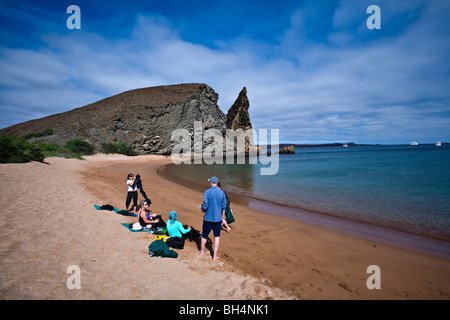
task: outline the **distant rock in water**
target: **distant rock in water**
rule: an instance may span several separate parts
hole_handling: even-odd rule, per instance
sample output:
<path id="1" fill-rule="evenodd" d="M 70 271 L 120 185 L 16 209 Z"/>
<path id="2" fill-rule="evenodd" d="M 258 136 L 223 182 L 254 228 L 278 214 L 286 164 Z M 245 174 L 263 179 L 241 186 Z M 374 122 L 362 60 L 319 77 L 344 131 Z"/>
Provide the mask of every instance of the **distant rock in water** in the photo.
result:
<path id="1" fill-rule="evenodd" d="M 226 117 L 217 104 L 218 95 L 212 88 L 205 84 L 192 83 L 175 85 L 153 87 L 131 90 L 73 110 L 22 123 L 0 130 L 5 135 L 23 136 L 32 133 L 52 129 L 54 134 L 45 138 L 45 143 L 63 143 L 73 138 L 81 138 L 94 145 L 99 150 L 102 143 L 125 143 L 129 145 L 139 154 L 169 154 L 174 146 L 171 140 L 172 132 L 176 129 L 186 129 L 190 132 L 194 133 L 194 121 L 201 121 L 203 125 L 203 130 L 216 129 L 225 134 L 226 126 Z M 247 127 L 250 123 L 249 117 L 238 110 L 237 118 L 242 117 L 242 124 Z M 238 126 L 241 120 L 237 119 L 232 125 Z"/>
<path id="2" fill-rule="evenodd" d="M 282 148 L 279 152 L 281 154 L 295 154 L 295 150 L 293 146 L 286 146 Z"/>

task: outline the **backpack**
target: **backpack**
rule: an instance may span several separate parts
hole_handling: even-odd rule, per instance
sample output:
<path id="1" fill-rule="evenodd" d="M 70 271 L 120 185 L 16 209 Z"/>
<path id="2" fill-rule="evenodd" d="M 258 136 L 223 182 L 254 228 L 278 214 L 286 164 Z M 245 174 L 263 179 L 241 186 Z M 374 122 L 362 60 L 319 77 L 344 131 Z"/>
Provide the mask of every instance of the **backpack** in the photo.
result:
<path id="1" fill-rule="evenodd" d="M 112 205 L 108 204 L 104 205 L 103 205 L 99 208 L 102 210 L 106 210 L 113 211 L 114 209 L 114 207 Z"/>
<path id="2" fill-rule="evenodd" d="M 184 247 L 185 241 L 183 238 L 179 237 L 170 237 L 166 239 L 166 243 L 168 247 L 171 247 L 175 249 L 183 249 Z"/>
<path id="3" fill-rule="evenodd" d="M 155 240 L 148 246 L 149 254 L 152 257 L 161 257 L 176 258 L 178 257 L 178 253 L 174 251 L 169 249 L 166 243 L 162 240 Z"/>

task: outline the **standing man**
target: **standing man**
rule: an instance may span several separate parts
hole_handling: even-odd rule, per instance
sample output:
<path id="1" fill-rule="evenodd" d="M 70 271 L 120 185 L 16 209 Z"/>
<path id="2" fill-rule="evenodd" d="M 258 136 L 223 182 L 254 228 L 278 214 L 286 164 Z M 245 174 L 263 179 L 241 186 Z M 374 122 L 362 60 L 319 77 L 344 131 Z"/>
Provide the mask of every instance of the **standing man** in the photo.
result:
<path id="1" fill-rule="evenodd" d="M 201 248 L 198 255 L 203 255 L 208 236 L 212 229 L 214 236 L 214 249 L 213 260 L 220 259 L 217 255 L 218 249 L 219 247 L 220 233 L 222 226 L 222 220 L 225 219 L 226 201 L 225 193 L 217 187 L 218 182 L 219 182 L 217 177 L 214 176 L 208 179 L 211 188 L 205 191 L 203 203 L 201 206 L 202 211 L 205 212 L 203 223 L 201 243 Z"/>

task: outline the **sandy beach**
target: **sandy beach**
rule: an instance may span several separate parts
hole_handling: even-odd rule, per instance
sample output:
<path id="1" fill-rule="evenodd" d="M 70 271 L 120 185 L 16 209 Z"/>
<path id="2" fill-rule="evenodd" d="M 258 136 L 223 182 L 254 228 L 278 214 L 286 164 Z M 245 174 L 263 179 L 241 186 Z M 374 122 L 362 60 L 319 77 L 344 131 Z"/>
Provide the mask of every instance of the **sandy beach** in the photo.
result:
<path id="1" fill-rule="evenodd" d="M 178 259 L 148 257 L 148 247 L 154 236 L 147 232 L 132 233 L 120 224 L 136 222 L 137 218 L 123 216 L 112 211 L 96 210 L 93 205 L 109 204 L 124 210 L 126 193 L 126 175 L 131 172 L 141 174 L 145 190 L 152 201 L 151 209 L 167 221 L 169 212 L 173 210 L 177 211 L 179 221 L 200 230 L 203 216 L 199 209 L 203 196 L 202 192 L 170 181 L 158 174 L 158 170 L 171 162 L 170 158 L 155 155 L 132 157 L 117 155 L 94 155 L 81 160 L 57 158 L 47 158 L 46 163 L 0 164 L 1 195 L 0 242 L 0 299 L 186 299 L 190 300 L 219 299 L 433 299 L 446 300 L 450 298 L 450 260 L 370 240 L 258 211 L 238 202 L 233 202 L 232 207 L 236 220 L 230 233 L 222 233 L 218 261 L 213 261 L 209 252 L 202 257 L 197 255 L 197 244 L 186 242 L 184 250 L 178 250 Z M 66 282 L 71 275 L 66 268 L 77 265 L 81 272 L 81 289 L 69 289 Z M 381 289 L 369 289 L 367 267 L 377 265 L 380 271 Z"/>

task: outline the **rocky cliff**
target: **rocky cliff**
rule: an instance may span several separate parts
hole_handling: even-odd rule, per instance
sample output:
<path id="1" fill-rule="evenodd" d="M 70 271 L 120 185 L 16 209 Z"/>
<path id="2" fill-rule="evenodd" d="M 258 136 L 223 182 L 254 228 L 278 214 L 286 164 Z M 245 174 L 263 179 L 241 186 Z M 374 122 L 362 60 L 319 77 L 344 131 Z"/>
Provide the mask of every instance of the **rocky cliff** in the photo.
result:
<path id="1" fill-rule="evenodd" d="M 249 100 L 247 96 L 247 90 L 245 86 L 239 94 L 238 97 L 227 113 L 226 125 L 227 129 L 234 129 L 232 130 L 242 129 L 245 131 L 251 129 L 252 127 L 248 110 L 250 105 Z"/>
<path id="2" fill-rule="evenodd" d="M 43 118 L 22 123 L 0 130 L 2 134 L 20 136 L 32 133 L 41 132 L 47 129 L 53 129 L 54 135 L 45 138 L 45 142 L 63 143 L 72 138 L 81 138 L 99 148 L 102 143 L 125 143 L 131 145 L 134 150 L 140 154 L 170 154 L 173 147 L 170 134 L 176 129 L 186 129 L 190 132 L 194 132 L 194 121 L 201 121 L 203 125 L 203 130 L 218 129 L 224 134 L 227 128 L 227 118 L 217 105 L 218 95 L 212 88 L 205 84 L 194 83 L 144 88 L 128 91 L 77 109 Z M 244 107 L 234 106 L 233 112 L 235 120 L 230 123 L 233 128 L 237 128 L 242 124 L 247 129 L 251 126 L 248 113 L 248 106 Z M 238 99 L 246 100 L 246 88 L 245 93 L 241 92 Z M 244 121 L 239 119 L 248 119 Z"/>

